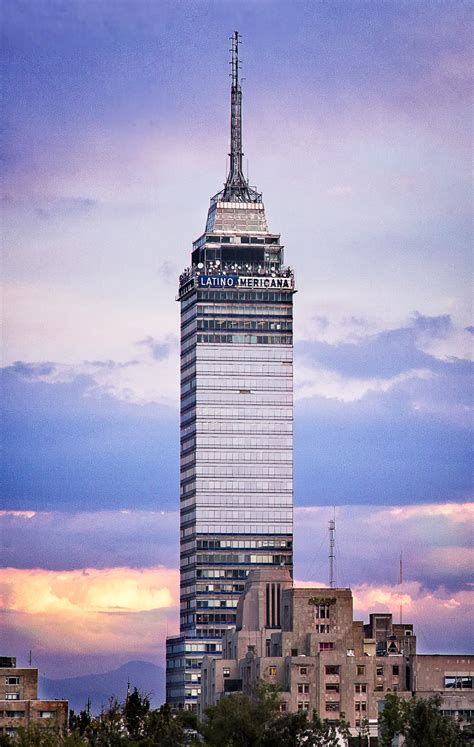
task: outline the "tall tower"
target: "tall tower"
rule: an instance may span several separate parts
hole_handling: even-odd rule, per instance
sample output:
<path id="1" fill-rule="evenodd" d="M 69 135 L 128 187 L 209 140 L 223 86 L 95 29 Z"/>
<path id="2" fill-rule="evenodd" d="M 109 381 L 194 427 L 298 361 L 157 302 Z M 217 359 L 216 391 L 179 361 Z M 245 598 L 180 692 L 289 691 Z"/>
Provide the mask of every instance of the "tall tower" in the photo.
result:
<path id="1" fill-rule="evenodd" d="M 284 566 L 292 572 L 293 370 L 292 300 L 295 289 L 292 269 L 283 265 L 283 249 L 279 234 L 269 232 L 261 193 L 250 186 L 242 171 L 242 94 L 239 78 L 239 33 L 232 35 L 231 62 L 231 140 L 229 173 L 223 189 L 211 199 L 205 231 L 193 244 L 190 266 L 180 275 L 178 297 L 181 304 L 181 388 L 180 557 L 181 589 L 180 635 L 167 640 L 167 702 L 176 707 L 195 708 L 199 693 L 200 664 L 204 653 L 220 654 L 222 633 L 235 623 L 236 606 L 249 570 L 259 567 Z"/>

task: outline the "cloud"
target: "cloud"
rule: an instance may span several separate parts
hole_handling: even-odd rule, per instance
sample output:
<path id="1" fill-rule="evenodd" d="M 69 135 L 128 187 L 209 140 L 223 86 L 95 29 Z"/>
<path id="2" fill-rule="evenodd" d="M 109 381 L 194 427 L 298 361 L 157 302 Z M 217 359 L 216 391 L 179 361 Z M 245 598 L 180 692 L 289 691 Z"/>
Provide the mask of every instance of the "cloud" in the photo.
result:
<path id="1" fill-rule="evenodd" d="M 364 583 L 393 584 L 398 577 L 399 554 L 403 553 L 406 579 L 419 581 L 424 588 L 433 590 L 443 586 L 447 591 L 454 592 L 468 587 L 473 558 L 470 527 L 474 518 L 474 503 L 446 503 L 382 507 L 372 506 L 339 506 L 336 513 L 336 567 L 338 584 L 345 586 Z M 177 568 L 179 564 L 179 512 L 132 510 L 63 511 L 37 512 L 5 511 L 0 514 L 0 532 L 3 538 L 3 565 L 24 569 L 36 567 L 52 571 L 73 571 L 91 565 L 98 570 L 119 566 L 135 569 L 154 567 L 158 565 Z M 295 566 L 297 578 L 303 579 L 326 578 L 328 569 L 327 550 L 328 543 L 327 522 L 332 516 L 332 508 L 321 506 L 297 506 L 295 510 Z"/>
<path id="2" fill-rule="evenodd" d="M 158 342 L 153 337 L 149 336 L 139 341 L 138 340 L 137 345 L 141 345 L 147 347 L 155 360 L 162 360 L 168 356 L 173 348 L 177 352 L 177 343 L 176 338 L 172 338 L 172 340 L 167 342 Z"/>
<path id="3" fill-rule="evenodd" d="M 2 595 L 2 625 L 5 642 L 12 637 L 26 637 L 30 642 L 30 646 L 39 652 L 85 654 L 99 653 L 103 655 L 119 651 L 130 656 L 156 655 L 157 648 L 162 649 L 168 623 L 172 633 L 176 628 L 179 579 L 177 570 L 159 566 L 146 569 L 115 568 L 103 569 L 85 568 L 80 570 L 52 572 L 41 569 L 4 569 L 0 571 L 0 587 Z"/>
<path id="4" fill-rule="evenodd" d="M 63 508 L 122 508 L 139 507 L 153 509 L 175 505 L 178 486 L 178 455 L 179 443 L 178 420 L 175 410 L 163 404 L 136 404 L 137 391 L 127 397 L 126 386 L 138 366 L 112 369 L 108 366 L 89 366 L 94 376 L 80 375 L 74 366 L 64 367 L 56 366 L 45 374 L 42 367 L 37 378 L 25 377 L 11 368 L 2 372 L 3 392 L 2 436 L 5 444 L 2 472 L 4 507 L 19 510 Z M 112 396 L 120 385 L 122 399 Z M 149 380 L 154 389 L 157 385 L 150 370 Z M 160 382 L 160 372 L 155 369 L 155 374 Z M 161 361 L 149 365 L 162 366 Z"/>
<path id="5" fill-rule="evenodd" d="M 472 545 L 471 528 L 474 517 L 474 503 L 449 503 L 386 507 L 366 506 L 340 506 L 336 512 L 336 581 L 339 586 L 376 585 L 395 585 L 398 579 L 400 554 L 403 554 L 404 576 L 405 580 L 416 580 L 428 592 L 443 588 L 447 594 L 469 589 L 474 556 Z M 332 516 L 332 508 L 308 506 L 295 508 L 295 564 L 298 579 L 328 578 L 328 536 L 327 523 Z"/>
<path id="6" fill-rule="evenodd" d="M 452 332 L 453 326 L 451 318 L 447 315 L 432 317 L 415 314 L 406 326 L 396 329 L 385 330 L 373 335 L 360 335 L 360 328 L 356 339 L 352 342 L 343 342 L 332 344 L 316 341 L 300 342 L 296 351 L 304 361 L 310 361 L 317 364 L 322 368 L 335 371 L 346 377 L 367 379 L 376 377 L 380 379 L 389 379 L 408 371 L 438 368 L 439 362 L 423 351 L 423 345 L 432 340 L 444 339 Z"/>
<path id="7" fill-rule="evenodd" d="M 403 607 L 403 620 L 414 624 L 414 631 L 417 638 L 417 653 L 470 653 L 474 642 L 471 623 L 474 604 L 474 594 L 470 589 L 452 593 L 446 592 L 442 587 L 430 593 L 418 582 L 406 582 L 401 587 L 393 586 L 378 586 L 370 584 L 361 585 L 353 587 L 355 615 L 367 619 L 369 613 L 374 611 L 391 612 L 398 622 L 399 606 Z"/>
<path id="8" fill-rule="evenodd" d="M 98 570 L 118 565 L 130 568 L 145 568 L 160 565 L 177 568 L 179 564 L 179 512 L 126 510 L 97 510 L 72 512 L 56 511 L 47 512 L 19 511 L 0 511 L 0 534 L 3 539 L 3 565 L 19 568 L 31 568 L 36 566 L 48 570 L 71 570 L 85 568 L 89 563 Z"/>

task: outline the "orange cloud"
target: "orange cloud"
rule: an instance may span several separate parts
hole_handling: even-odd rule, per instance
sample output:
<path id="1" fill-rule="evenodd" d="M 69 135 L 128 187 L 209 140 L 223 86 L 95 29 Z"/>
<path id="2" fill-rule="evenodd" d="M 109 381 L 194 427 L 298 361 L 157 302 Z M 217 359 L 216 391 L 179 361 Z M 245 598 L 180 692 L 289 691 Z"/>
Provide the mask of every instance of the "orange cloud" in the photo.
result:
<path id="1" fill-rule="evenodd" d="M 177 625 L 177 599 L 179 584 L 179 571 L 159 566 L 154 568 L 140 569 L 127 568 L 89 569 L 56 572 L 39 569 L 0 569 L 1 604 L 8 611 L 7 622 L 20 633 L 34 641 L 36 646 L 44 650 L 79 652 L 83 653 L 124 651 L 140 653 L 157 650 L 165 637 L 169 618 L 171 625 L 170 634 Z"/>

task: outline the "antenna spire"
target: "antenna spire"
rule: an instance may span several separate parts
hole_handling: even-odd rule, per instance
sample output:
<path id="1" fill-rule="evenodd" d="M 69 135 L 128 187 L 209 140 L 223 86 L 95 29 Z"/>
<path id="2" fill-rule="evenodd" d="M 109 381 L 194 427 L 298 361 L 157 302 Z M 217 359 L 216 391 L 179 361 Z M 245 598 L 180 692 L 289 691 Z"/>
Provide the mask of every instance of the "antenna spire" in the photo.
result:
<path id="1" fill-rule="evenodd" d="M 242 92 L 239 80 L 240 63 L 239 58 L 239 46 L 241 42 L 241 36 L 236 30 L 231 37 L 231 58 L 230 62 L 231 68 L 231 111 L 230 166 L 221 200 L 228 202 L 243 202 L 254 201 L 255 197 L 249 187 L 242 170 L 243 153 L 242 146 Z"/>
<path id="2" fill-rule="evenodd" d="M 334 508 L 333 518 L 329 522 L 329 584 L 330 588 L 334 588 L 334 571 L 335 549 L 335 531 L 336 527 L 335 514 L 335 506 Z"/>

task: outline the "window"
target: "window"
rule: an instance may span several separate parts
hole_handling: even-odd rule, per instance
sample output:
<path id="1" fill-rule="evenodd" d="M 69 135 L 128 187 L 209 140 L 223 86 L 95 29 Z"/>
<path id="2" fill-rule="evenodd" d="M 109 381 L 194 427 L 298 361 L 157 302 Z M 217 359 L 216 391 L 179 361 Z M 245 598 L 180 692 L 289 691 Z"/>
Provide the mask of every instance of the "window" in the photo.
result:
<path id="1" fill-rule="evenodd" d="M 55 714 L 55 712 L 53 711 L 48 711 L 44 710 L 46 711 L 40 711 L 40 717 L 47 719 L 45 718 L 51 719 L 49 718 L 54 718 Z"/>
<path id="2" fill-rule="evenodd" d="M 366 669 L 365 665 L 357 665 L 357 676 L 364 676 L 365 674 Z"/>
<path id="3" fill-rule="evenodd" d="M 286 702 L 281 702 L 279 705 L 279 711 L 282 712 L 286 712 L 287 708 L 287 706 Z"/>
<path id="4" fill-rule="evenodd" d="M 298 656 L 298 650 L 297 648 L 293 648 L 292 650 L 291 648 L 291 656 L 294 657 Z"/>
<path id="5" fill-rule="evenodd" d="M 299 671 L 300 675 L 307 675 L 307 667 L 300 667 Z"/>
<path id="6" fill-rule="evenodd" d="M 330 609 L 329 605 L 317 605 L 315 608 L 315 617 L 319 619 L 328 619 L 329 617 L 329 613 Z"/>
<path id="7" fill-rule="evenodd" d="M 326 692 L 333 692 L 338 693 L 340 688 L 339 687 L 339 683 L 326 683 L 325 688 Z"/>
<path id="8" fill-rule="evenodd" d="M 18 693 L 6 693 L 5 696 L 5 700 L 19 700 L 20 698 L 20 694 Z"/>
<path id="9" fill-rule="evenodd" d="M 355 704 L 355 711 L 358 712 L 366 712 L 367 708 L 367 704 L 366 701 L 356 701 Z"/>
<path id="10" fill-rule="evenodd" d="M 309 709 L 309 702 L 307 701 L 301 701 L 303 702 L 298 702 L 298 711 L 307 710 Z"/>
<path id="11" fill-rule="evenodd" d="M 277 673 L 277 666 L 269 666 L 269 675 L 271 676 L 275 676 Z"/>
<path id="12" fill-rule="evenodd" d="M 338 702 L 326 702 L 325 707 L 326 711 L 329 712 L 338 712 L 340 708 L 340 703 Z"/>
<path id="13" fill-rule="evenodd" d="M 328 675 L 339 675 L 339 666 L 335 665 L 326 665 L 325 670 L 325 674 Z"/>
<path id="14" fill-rule="evenodd" d="M 333 642 L 320 642 L 319 645 L 319 649 L 320 651 L 329 650 L 334 650 L 335 648 L 335 643 Z"/>
<path id="15" fill-rule="evenodd" d="M 457 689 L 473 689 L 473 676 L 451 675 L 453 676 L 444 676 L 444 689 L 450 689 L 452 688 Z"/>
<path id="16" fill-rule="evenodd" d="M 382 692 L 383 690 L 383 685 L 381 684 L 379 684 L 374 687 L 376 688 L 374 688 L 376 692 Z"/>
<path id="17" fill-rule="evenodd" d="M 12 676 L 10 677 L 6 677 L 5 680 L 6 684 L 9 685 L 19 685 L 20 683 L 20 677 L 18 676 Z"/>
<path id="18" fill-rule="evenodd" d="M 322 634 L 331 632 L 330 631 L 330 626 L 327 624 L 317 624 L 316 627 L 316 632 Z"/>
<path id="19" fill-rule="evenodd" d="M 357 683 L 359 684 L 355 684 L 355 692 L 358 693 L 366 693 L 367 691 L 367 684 Z"/>
<path id="20" fill-rule="evenodd" d="M 392 668 L 392 673 L 394 676 L 398 676 L 399 674 L 399 665 L 393 665 Z"/>
<path id="21" fill-rule="evenodd" d="M 5 716 L 8 718 L 23 718 L 25 715 L 25 711 L 5 711 Z"/>
<path id="22" fill-rule="evenodd" d="M 384 672 L 384 670 L 383 666 L 377 666 L 376 669 L 376 675 L 379 676 L 383 676 Z"/>
<path id="23" fill-rule="evenodd" d="M 223 677 L 225 678 L 229 678 L 230 676 L 230 668 L 228 667 L 224 667 L 223 670 Z"/>
<path id="24" fill-rule="evenodd" d="M 309 694 L 309 684 L 305 684 L 301 683 L 299 684 L 298 685 L 298 693 L 301 694 Z"/>

